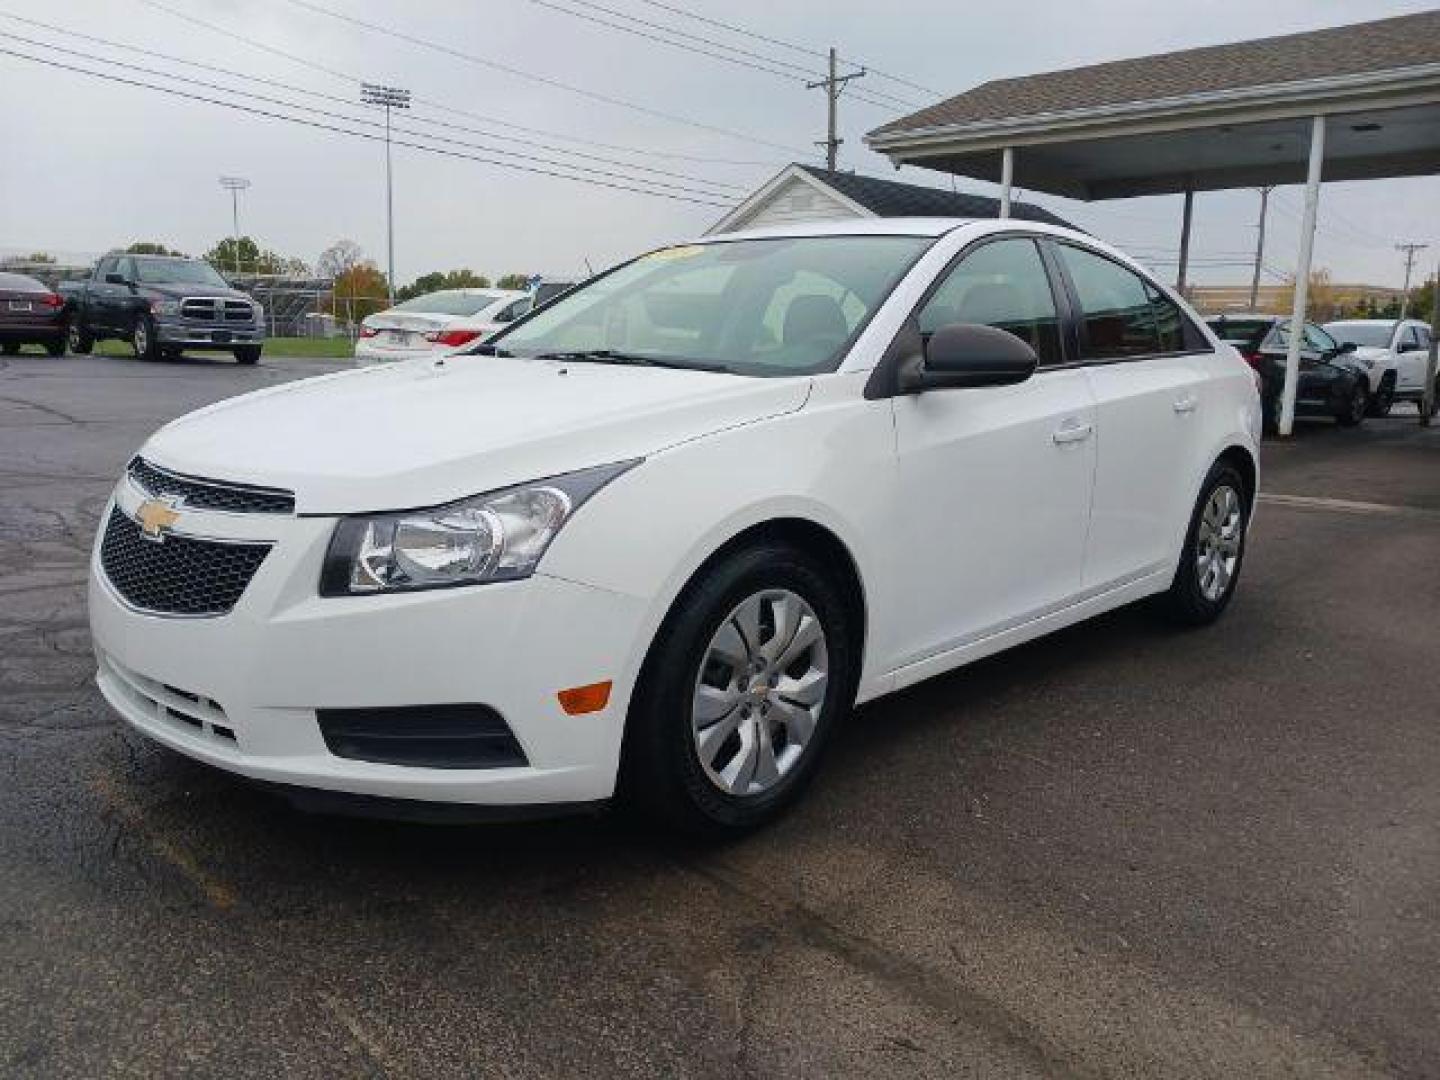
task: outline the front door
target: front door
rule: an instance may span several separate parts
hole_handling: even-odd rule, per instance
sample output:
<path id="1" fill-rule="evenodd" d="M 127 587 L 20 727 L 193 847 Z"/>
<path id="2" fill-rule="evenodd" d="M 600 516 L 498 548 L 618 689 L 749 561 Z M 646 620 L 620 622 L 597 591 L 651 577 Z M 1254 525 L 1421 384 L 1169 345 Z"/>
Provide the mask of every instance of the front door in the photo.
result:
<path id="1" fill-rule="evenodd" d="M 937 390 L 894 398 L 898 456 L 898 492 L 893 545 L 908 607 L 897 654 L 902 666 L 983 638 L 1065 605 L 1080 589 L 1095 458 L 1095 411 L 1084 370 L 1059 366 L 1063 360 L 1055 294 L 1035 240 L 1011 236 L 987 241 L 963 255 L 916 314 L 924 339 L 940 326 L 960 322 L 987 324 L 1014 333 L 1034 347 L 1043 366 L 1025 383 L 1004 387 Z"/>

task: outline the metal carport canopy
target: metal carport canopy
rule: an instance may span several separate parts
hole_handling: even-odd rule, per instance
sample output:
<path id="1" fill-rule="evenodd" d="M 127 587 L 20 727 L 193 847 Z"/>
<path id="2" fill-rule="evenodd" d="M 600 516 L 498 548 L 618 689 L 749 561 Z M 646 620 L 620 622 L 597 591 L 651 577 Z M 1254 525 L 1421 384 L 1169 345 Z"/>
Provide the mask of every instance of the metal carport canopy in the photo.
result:
<path id="1" fill-rule="evenodd" d="M 1303 182 L 1307 187 L 1296 273 L 1294 323 L 1305 317 L 1320 182 L 1440 174 L 1440 10 L 1271 38 L 1169 53 L 988 83 L 871 131 L 865 141 L 892 161 L 1000 183 L 1003 217 L 1014 186 L 1087 201 L 1182 192 L 1186 197 L 1181 242 L 1180 284 L 1184 284 L 1193 192 Z M 1292 428 L 1300 346 L 1300 335 L 1291 335 L 1280 421 L 1282 434 Z M 1432 347 L 1429 385 L 1433 394 L 1435 351 Z"/>

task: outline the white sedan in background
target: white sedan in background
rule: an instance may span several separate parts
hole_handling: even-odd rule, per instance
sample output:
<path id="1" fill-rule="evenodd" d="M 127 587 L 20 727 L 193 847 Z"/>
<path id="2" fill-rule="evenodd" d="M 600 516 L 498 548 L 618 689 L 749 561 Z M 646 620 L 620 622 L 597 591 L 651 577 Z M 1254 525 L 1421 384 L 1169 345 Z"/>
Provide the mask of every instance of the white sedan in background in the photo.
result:
<path id="1" fill-rule="evenodd" d="M 437 291 L 413 298 L 363 320 L 355 351 L 356 363 L 361 366 L 444 354 L 488 336 L 528 311 L 534 302 L 528 292 L 494 289 L 467 288 Z"/>

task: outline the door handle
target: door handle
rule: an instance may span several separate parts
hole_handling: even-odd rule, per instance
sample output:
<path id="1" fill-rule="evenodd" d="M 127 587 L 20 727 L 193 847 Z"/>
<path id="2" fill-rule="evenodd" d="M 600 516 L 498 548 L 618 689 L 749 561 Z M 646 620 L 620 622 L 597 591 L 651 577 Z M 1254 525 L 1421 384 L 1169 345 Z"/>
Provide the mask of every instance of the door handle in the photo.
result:
<path id="1" fill-rule="evenodd" d="M 1052 437 L 1054 444 L 1059 445 L 1083 441 L 1089 438 L 1093 431 L 1093 424 L 1068 421 L 1052 433 Z"/>
<path id="2" fill-rule="evenodd" d="M 1173 409 L 1178 414 L 1186 414 L 1194 412 L 1198 404 L 1197 400 L 1193 395 L 1187 394 L 1182 397 L 1177 399 L 1173 403 Z"/>

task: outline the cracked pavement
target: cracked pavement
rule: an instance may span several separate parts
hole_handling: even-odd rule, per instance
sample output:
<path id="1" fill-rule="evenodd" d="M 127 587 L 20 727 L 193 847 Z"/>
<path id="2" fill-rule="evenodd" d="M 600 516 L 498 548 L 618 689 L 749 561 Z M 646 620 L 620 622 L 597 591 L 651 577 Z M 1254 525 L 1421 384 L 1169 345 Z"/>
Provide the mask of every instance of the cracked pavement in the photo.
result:
<path id="1" fill-rule="evenodd" d="M 851 720 L 808 799 L 774 828 L 726 848 L 688 846 L 608 816 L 503 827 L 418 826 L 306 816 L 267 793 L 161 749 L 123 728 L 94 691 L 84 604 L 85 563 L 100 511 L 124 462 L 154 426 L 211 400 L 335 366 L 269 358 L 256 370 L 203 359 L 175 363 L 21 355 L 0 365 L 0 1069 L 8 1076 L 906 1076 L 1433 1076 L 1440 1072 L 1440 631 L 1440 429 L 1422 433 L 1409 415 L 1348 431 L 1312 424 L 1289 444 L 1267 446 L 1265 490 L 1291 498 L 1262 505 L 1237 602 L 1215 628 L 1180 634 L 1128 609 L 865 707 Z M 1407 507 L 1405 514 L 1336 509 L 1322 499 Z"/>

